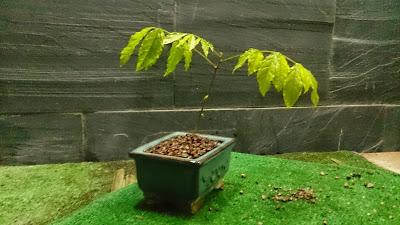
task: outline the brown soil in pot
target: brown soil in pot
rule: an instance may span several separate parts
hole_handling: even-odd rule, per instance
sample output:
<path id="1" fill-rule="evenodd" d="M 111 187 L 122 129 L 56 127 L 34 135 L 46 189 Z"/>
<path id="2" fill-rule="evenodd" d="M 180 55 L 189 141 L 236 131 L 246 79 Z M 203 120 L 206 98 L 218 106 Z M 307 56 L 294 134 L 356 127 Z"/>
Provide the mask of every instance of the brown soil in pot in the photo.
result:
<path id="1" fill-rule="evenodd" d="M 203 155 L 217 147 L 222 142 L 218 141 L 210 140 L 210 139 L 193 134 L 187 134 L 185 135 L 177 136 L 162 142 L 154 147 L 148 150 L 147 152 L 151 153 L 184 158 L 193 159 L 197 158 Z"/>

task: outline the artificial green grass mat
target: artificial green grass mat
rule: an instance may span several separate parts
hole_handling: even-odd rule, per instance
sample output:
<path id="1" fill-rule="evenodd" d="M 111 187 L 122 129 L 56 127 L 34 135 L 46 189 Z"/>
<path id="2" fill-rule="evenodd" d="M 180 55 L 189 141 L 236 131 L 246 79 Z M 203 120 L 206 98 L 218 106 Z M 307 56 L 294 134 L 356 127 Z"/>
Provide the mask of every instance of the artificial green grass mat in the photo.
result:
<path id="1" fill-rule="evenodd" d="M 225 177 L 225 190 L 213 192 L 207 200 L 204 207 L 194 216 L 186 216 L 178 214 L 169 213 L 168 210 L 162 212 L 145 209 L 141 206 L 143 195 L 136 185 L 132 185 L 97 200 L 77 211 L 73 215 L 55 223 L 59 225 L 76 224 L 206 224 L 264 224 L 306 225 L 321 224 L 326 220 L 327 224 L 346 224 L 350 225 L 373 224 L 381 225 L 390 224 L 396 225 L 400 224 L 400 176 L 381 170 L 368 169 L 343 165 L 330 165 L 289 160 L 270 157 L 233 153 L 230 170 Z M 279 192 L 283 193 L 305 187 L 312 187 L 318 199 L 315 204 L 302 200 L 287 202 L 276 202 L 270 198 L 263 200 L 261 195 L 272 196 Z M 354 177 L 346 179 L 351 173 L 360 174 L 360 178 Z M 373 188 L 364 187 L 365 182 L 373 184 Z M 240 177 L 242 173 L 246 174 L 245 178 Z M 343 186 L 347 181 L 349 188 Z M 243 194 L 239 194 L 242 189 Z"/>
<path id="2" fill-rule="evenodd" d="M 289 153 L 274 155 L 274 157 L 307 162 L 312 162 L 316 163 L 329 164 L 346 165 L 363 168 L 372 169 L 381 169 L 364 158 L 356 153 L 348 151 L 336 151 L 334 152 L 301 152 Z"/>
<path id="3" fill-rule="evenodd" d="M 99 195 L 109 192 L 114 174 L 116 168 L 129 167 L 127 162 L 112 162 L 108 163 L 73 163 L 53 165 L 25 166 L 0 166 L 0 224 L 2 225 L 35 224 L 33 225 L 47 224 L 77 209 L 91 201 Z M 133 170 L 133 164 L 131 163 L 130 170 Z"/>

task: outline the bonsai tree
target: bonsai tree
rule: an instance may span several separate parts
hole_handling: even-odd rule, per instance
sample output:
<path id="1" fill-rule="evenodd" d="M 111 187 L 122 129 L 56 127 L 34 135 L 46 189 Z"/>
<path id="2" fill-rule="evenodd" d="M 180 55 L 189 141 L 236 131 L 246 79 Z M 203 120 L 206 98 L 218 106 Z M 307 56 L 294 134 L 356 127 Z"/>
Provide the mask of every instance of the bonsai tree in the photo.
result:
<path id="1" fill-rule="evenodd" d="M 169 46 L 169 53 L 164 77 L 168 76 L 175 71 L 178 64 L 183 61 L 185 72 L 189 70 L 191 65 L 193 53 L 200 55 L 213 69 L 212 77 L 208 86 L 207 91 L 201 102 L 201 107 L 196 124 L 196 130 L 203 114 L 205 105 L 208 99 L 218 72 L 222 64 L 232 60 L 238 60 L 232 71 L 233 73 L 244 66 L 247 62 L 247 72 L 248 76 L 256 76 L 259 91 L 262 96 L 265 96 L 272 86 L 278 92 L 282 93 L 285 107 L 293 107 L 301 95 L 311 92 L 311 102 L 316 107 L 319 101 L 318 88 L 318 83 L 312 73 L 301 64 L 286 56 L 279 52 L 270 50 L 262 50 L 251 48 L 243 52 L 242 54 L 225 57 L 223 53 L 219 51 L 208 41 L 201 37 L 190 33 L 174 32 L 170 32 L 164 29 L 156 27 L 146 27 L 141 30 L 133 34 L 127 44 L 122 50 L 120 54 L 120 66 L 124 66 L 131 58 L 135 51 L 136 47 L 140 44 L 136 64 L 136 71 L 140 71 L 147 70 L 157 63 L 165 48 Z M 210 53 L 215 55 L 215 57 L 209 57 Z"/>
<path id="2" fill-rule="evenodd" d="M 238 55 L 226 57 L 208 41 L 191 33 L 169 32 L 161 28 L 153 27 L 146 27 L 132 35 L 125 48 L 121 50 L 120 61 L 121 66 L 125 65 L 131 58 L 140 43 L 136 64 L 136 71 L 148 70 L 156 64 L 167 45 L 169 52 L 166 68 L 164 74 L 165 78 L 175 71 L 178 64 L 182 62 L 186 71 L 190 69 L 193 53 L 200 55 L 211 67 L 213 72 L 206 94 L 202 99 L 201 106 L 195 128 L 196 132 L 203 113 L 205 105 L 209 98 L 218 71 L 223 63 L 233 60 L 237 60 L 236 65 L 232 69 L 232 73 L 243 67 L 247 62 L 247 74 L 256 76 L 259 92 L 264 97 L 272 87 L 283 94 L 284 104 L 288 107 L 292 107 L 302 94 L 311 92 L 311 101 L 314 106 L 318 105 L 319 98 L 317 90 L 318 84 L 312 73 L 299 63 L 276 51 L 262 50 L 251 48 Z M 192 134 L 176 132 L 134 149 L 130 154 L 135 160 L 138 173 L 138 183 L 143 192 L 146 199 L 153 199 L 171 202 L 177 205 L 182 205 L 189 209 L 191 213 L 197 212 L 203 203 L 204 196 L 214 189 L 223 186 L 223 178 L 229 167 L 230 156 L 234 143 L 234 139 L 216 136 Z"/>

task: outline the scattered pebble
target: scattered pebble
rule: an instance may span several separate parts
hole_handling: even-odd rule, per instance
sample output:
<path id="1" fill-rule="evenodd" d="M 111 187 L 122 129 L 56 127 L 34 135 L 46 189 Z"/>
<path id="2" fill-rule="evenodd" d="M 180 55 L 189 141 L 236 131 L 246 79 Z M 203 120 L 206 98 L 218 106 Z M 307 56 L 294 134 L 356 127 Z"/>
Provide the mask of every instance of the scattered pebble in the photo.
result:
<path id="1" fill-rule="evenodd" d="M 368 188 L 374 188 L 374 184 L 370 182 L 366 183 L 363 185 Z"/>
<path id="2" fill-rule="evenodd" d="M 361 178 L 361 174 L 359 173 L 351 173 L 351 174 L 346 176 L 346 179 L 349 180 L 353 178 Z"/>
<path id="3" fill-rule="evenodd" d="M 138 215 L 134 216 L 138 219 L 143 220 L 145 218 L 142 216 Z"/>
<path id="4" fill-rule="evenodd" d="M 263 223 L 262 222 L 258 222 L 257 225 L 263 225 Z"/>
<path id="5" fill-rule="evenodd" d="M 305 188 L 307 189 L 299 188 L 301 189 L 297 189 L 296 192 L 287 194 L 283 194 L 279 192 L 274 196 L 273 195 L 272 200 L 276 201 L 287 202 L 292 201 L 303 200 L 307 201 L 311 203 L 315 203 L 317 198 L 316 197 L 314 193 L 314 190 L 310 188 Z"/>
<path id="6" fill-rule="evenodd" d="M 323 225 L 327 225 L 328 223 L 326 219 L 323 220 Z"/>
<path id="7" fill-rule="evenodd" d="M 336 176 L 335 179 L 337 180 L 341 177 L 338 176 Z"/>
<path id="8" fill-rule="evenodd" d="M 326 176 L 327 174 L 325 172 L 321 171 L 320 174 L 320 176 Z"/>
<path id="9" fill-rule="evenodd" d="M 246 178 L 246 174 L 242 173 L 241 176 L 241 178 Z"/>
<path id="10" fill-rule="evenodd" d="M 349 185 L 346 181 L 343 186 L 345 187 L 343 188 L 349 188 Z"/>
<path id="11" fill-rule="evenodd" d="M 243 189 L 242 191 L 241 189 L 239 193 L 241 194 L 239 195 L 241 195 L 245 194 L 244 193 Z"/>
<path id="12" fill-rule="evenodd" d="M 267 196 L 265 195 L 261 195 L 262 200 L 266 200 L 267 198 Z"/>

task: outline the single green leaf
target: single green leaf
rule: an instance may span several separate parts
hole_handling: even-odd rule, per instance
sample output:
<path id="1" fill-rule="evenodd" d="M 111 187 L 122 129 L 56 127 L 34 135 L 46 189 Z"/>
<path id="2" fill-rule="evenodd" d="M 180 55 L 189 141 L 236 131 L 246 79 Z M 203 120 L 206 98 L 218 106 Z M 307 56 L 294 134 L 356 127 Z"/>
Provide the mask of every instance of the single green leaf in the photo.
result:
<path id="1" fill-rule="evenodd" d="M 260 54 L 262 55 L 261 51 L 251 48 L 247 50 L 239 56 L 238 61 L 234 68 L 232 72 L 233 73 L 240 68 L 247 62 L 249 63 L 249 68 L 250 66 L 252 71 L 253 70 L 254 70 L 256 66 L 255 62 L 259 63 L 260 62 L 259 60 L 261 59 Z M 250 59 L 251 58 L 253 59 Z M 251 63 L 251 66 L 250 65 Z"/>
<path id="2" fill-rule="evenodd" d="M 192 59 L 192 49 L 191 51 L 190 47 L 188 43 L 183 46 L 184 50 L 184 52 L 183 52 L 185 64 L 184 65 L 185 71 L 188 71 L 189 70 Z"/>
<path id="3" fill-rule="evenodd" d="M 311 84 L 311 88 L 313 89 L 311 93 L 311 101 L 313 105 L 313 106 L 317 106 L 319 102 L 318 85 L 318 83 L 316 79 L 311 73 L 310 71 L 311 77 L 310 75 Z"/>
<path id="4" fill-rule="evenodd" d="M 200 39 L 201 46 L 203 51 L 204 55 L 207 57 L 209 53 L 209 51 L 214 51 L 214 49 L 213 45 L 209 42 L 203 39 Z"/>
<path id="5" fill-rule="evenodd" d="M 178 40 L 182 38 L 188 34 L 186 33 L 174 32 L 169 34 L 164 38 L 163 43 L 164 45 L 169 44 Z"/>
<path id="6" fill-rule="evenodd" d="M 152 27 L 148 27 L 139 31 L 132 35 L 131 36 L 130 40 L 129 40 L 127 45 L 122 50 L 120 54 L 120 66 L 122 66 L 126 64 L 130 59 L 136 47 L 139 43 L 146 35 L 150 30 L 155 29 Z"/>
<path id="7" fill-rule="evenodd" d="M 176 48 L 182 48 L 183 50 L 183 54 L 185 63 L 184 65 L 185 71 L 188 71 L 189 70 L 192 59 L 192 51 L 200 41 L 201 40 L 196 40 L 196 36 L 192 34 L 187 34 L 185 37 L 181 38 L 177 44 Z"/>
<path id="8" fill-rule="evenodd" d="M 146 37 L 145 37 L 139 50 L 139 52 L 136 67 L 136 71 L 140 71 L 144 69 L 146 70 L 157 62 L 163 50 L 163 40 L 165 36 L 164 31 L 161 29 L 155 29 L 151 31 L 150 31 Z"/>
<path id="9" fill-rule="evenodd" d="M 248 75 L 251 75 L 258 71 L 260 65 L 264 58 L 264 56 L 262 52 L 258 50 L 253 50 L 249 55 L 247 60 L 248 62 Z"/>
<path id="10" fill-rule="evenodd" d="M 232 72 L 232 74 L 237 70 L 243 66 L 248 59 L 249 56 L 251 52 L 250 50 L 245 51 L 244 53 L 239 56 L 238 61 L 234 68 Z"/>
<path id="11" fill-rule="evenodd" d="M 283 96 L 286 107 L 292 107 L 298 100 L 301 94 L 302 94 L 303 88 L 302 81 L 301 83 L 300 79 L 296 73 L 296 68 L 292 67 L 290 71 L 284 86 L 283 89 Z"/>
<path id="12" fill-rule="evenodd" d="M 257 79 L 259 90 L 262 96 L 265 96 L 266 94 L 269 90 L 271 86 L 271 83 L 274 78 L 275 75 L 271 72 L 270 67 L 270 61 L 266 60 L 264 60 L 261 64 L 260 68 L 257 72 Z"/>
<path id="13" fill-rule="evenodd" d="M 292 66 L 294 74 L 298 77 L 296 78 L 300 79 L 304 89 L 303 94 L 307 93 L 310 89 L 312 89 L 311 96 L 311 101 L 313 105 L 313 106 L 317 106 L 318 102 L 319 102 L 318 87 L 318 83 L 312 73 L 302 65 L 298 63 L 296 63 L 293 67 Z"/>
<path id="14" fill-rule="evenodd" d="M 316 79 L 310 71 L 310 75 L 311 87 L 313 90 L 317 90 L 318 88 L 318 83 Z"/>
<path id="15" fill-rule="evenodd" d="M 311 93 L 311 101 L 314 107 L 316 107 L 318 105 L 319 101 L 319 95 L 317 89 L 313 89 Z"/>
<path id="16" fill-rule="evenodd" d="M 298 74 L 302 81 L 304 88 L 304 93 L 307 93 L 312 85 L 312 81 L 311 79 L 313 76 L 310 71 L 305 68 L 304 67 L 302 64 L 298 63 L 294 66 L 298 66 L 297 67 Z"/>
<path id="17" fill-rule="evenodd" d="M 169 55 L 167 62 L 167 68 L 165 73 L 164 74 L 165 78 L 167 76 L 174 71 L 177 65 L 182 60 L 183 56 L 184 49 L 181 44 L 180 46 L 179 43 L 180 42 L 174 42 L 170 50 Z"/>
<path id="18" fill-rule="evenodd" d="M 270 60 L 271 64 L 271 73 L 275 74 L 273 82 L 275 88 L 278 92 L 282 91 L 283 88 L 285 84 L 290 68 L 287 61 L 285 56 L 278 52 L 274 52 L 266 57 L 266 60 Z"/>
<path id="19" fill-rule="evenodd" d="M 188 45 L 188 41 L 191 37 L 191 35 L 187 35 L 185 36 L 178 41 L 178 46 Z"/>
<path id="20" fill-rule="evenodd" d="M 189 48 L 190 52 L 191 51 L 199 44 L 201 40 L 200 38 L 196 38 L 196 36 L 192 34 L 190 34 L 190 36 L 188 40 L 187 40 Z"/>

